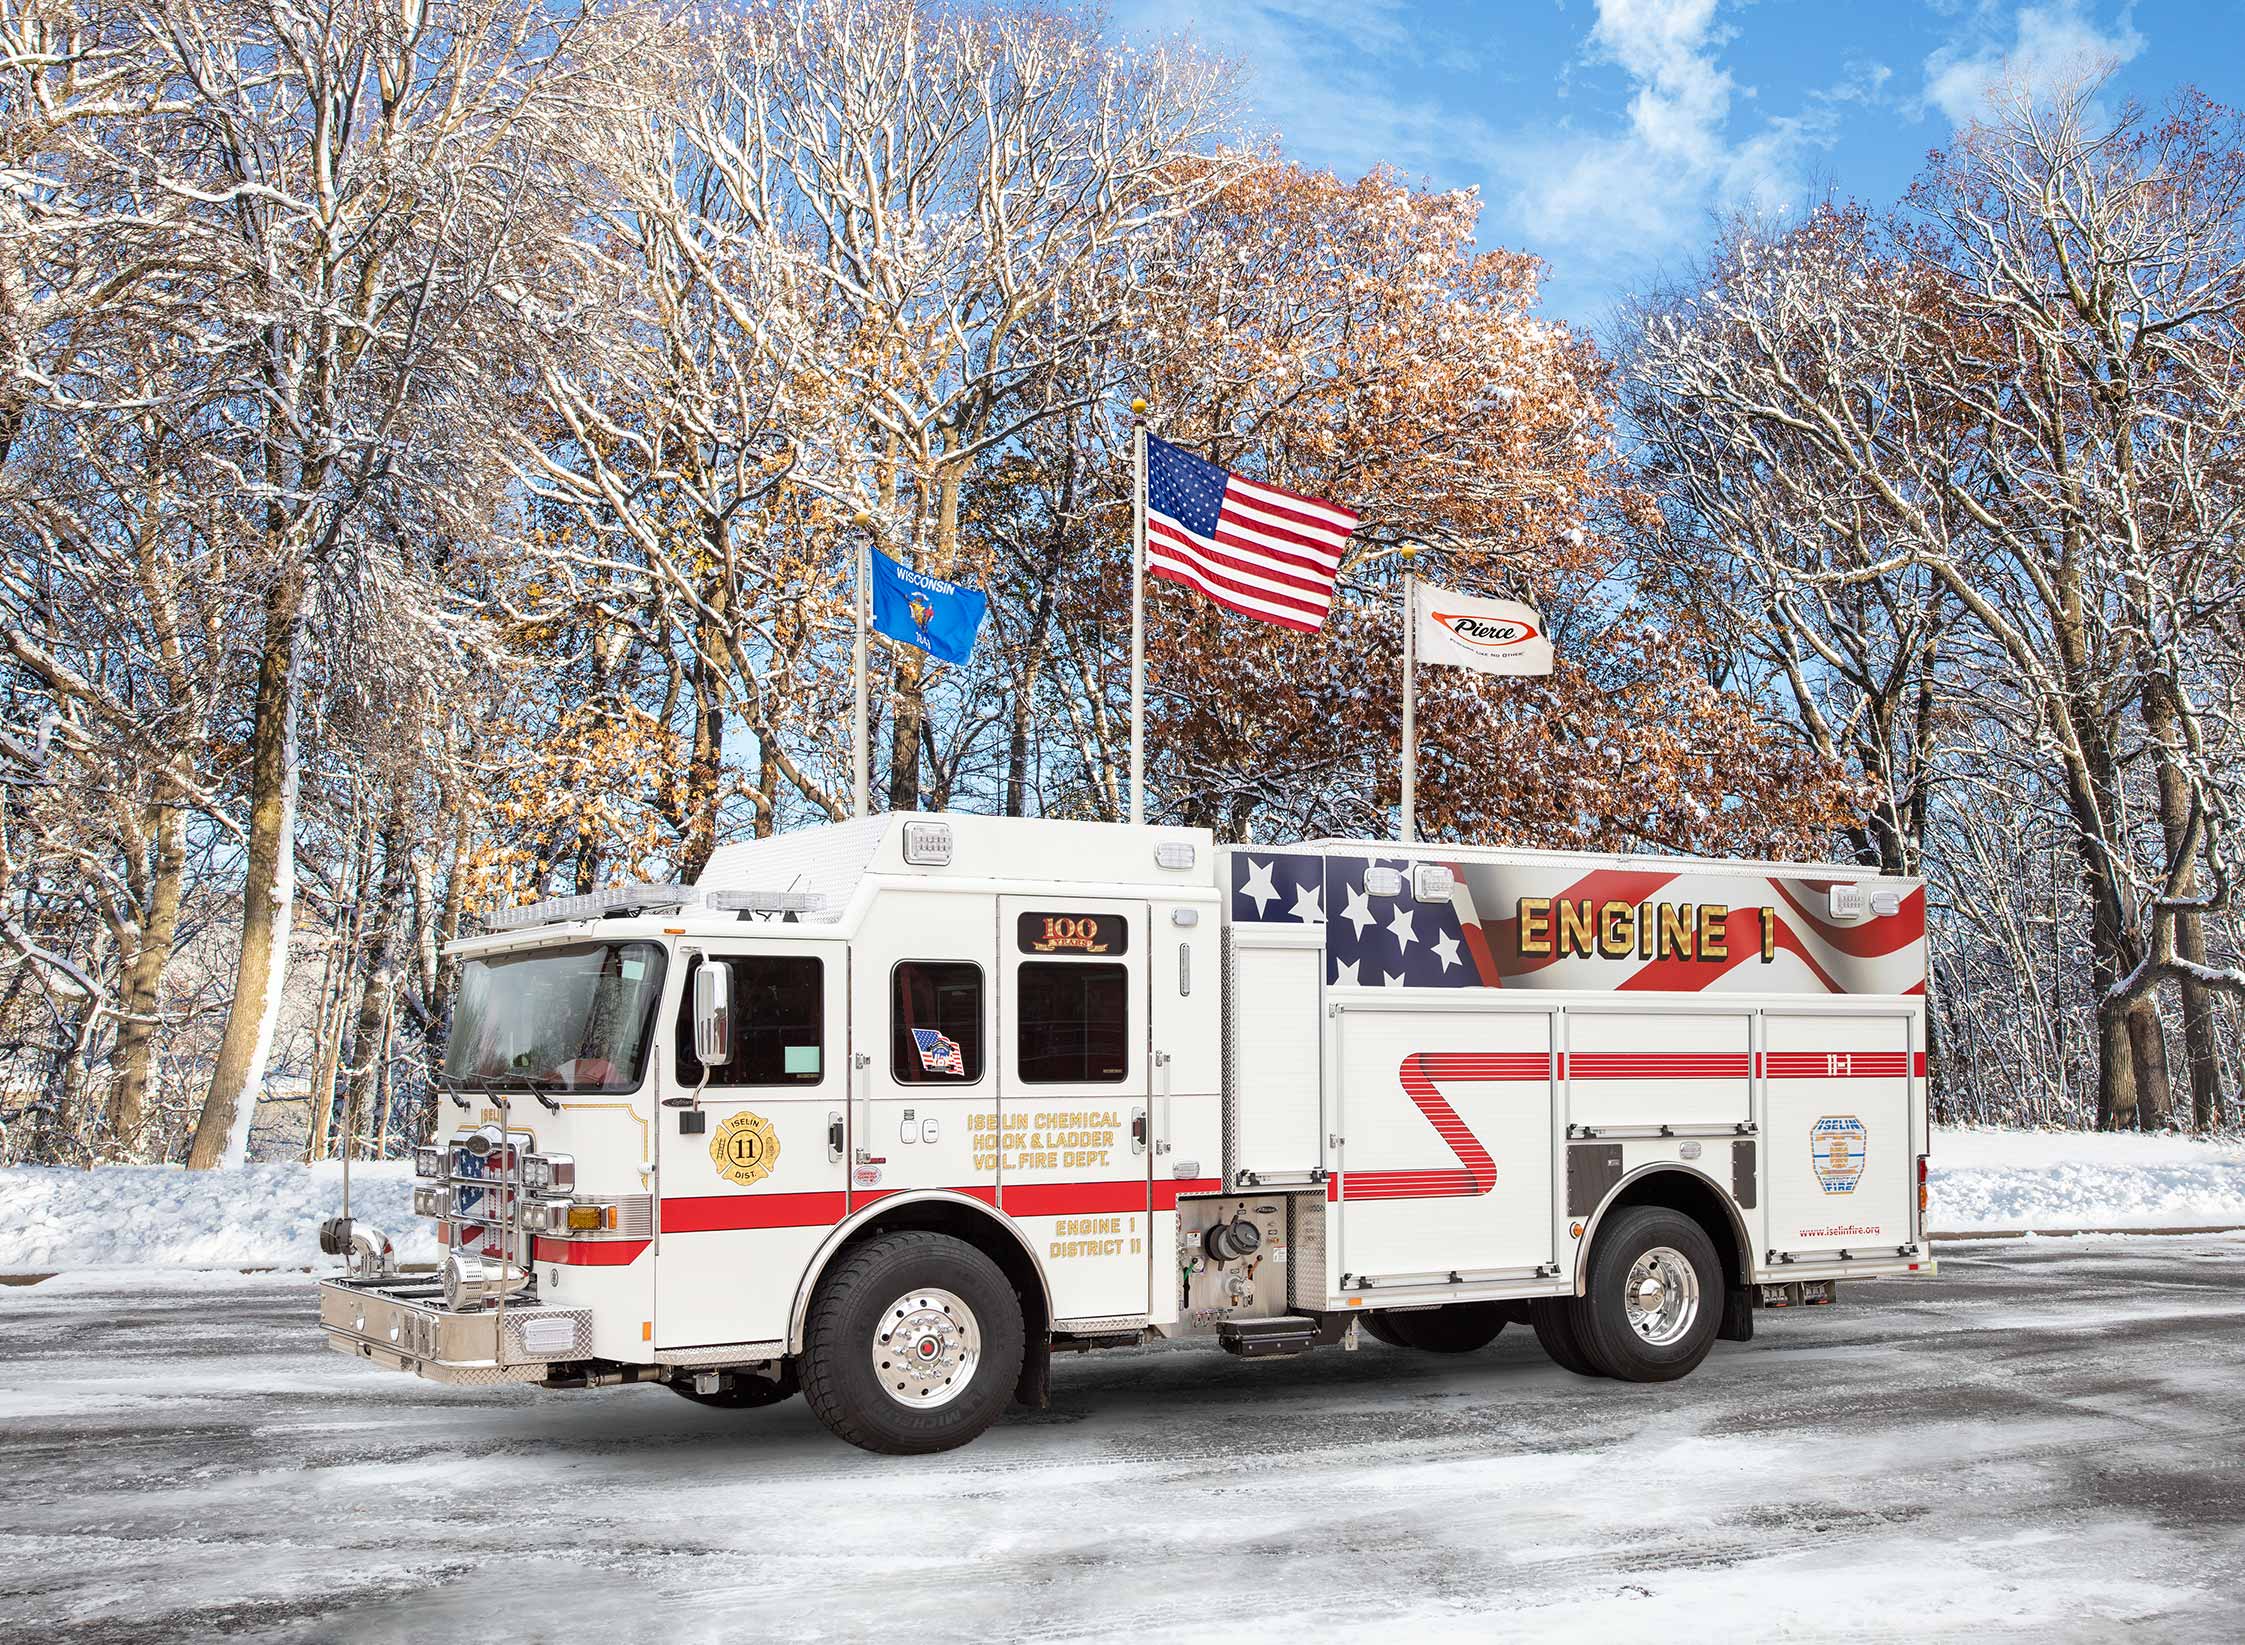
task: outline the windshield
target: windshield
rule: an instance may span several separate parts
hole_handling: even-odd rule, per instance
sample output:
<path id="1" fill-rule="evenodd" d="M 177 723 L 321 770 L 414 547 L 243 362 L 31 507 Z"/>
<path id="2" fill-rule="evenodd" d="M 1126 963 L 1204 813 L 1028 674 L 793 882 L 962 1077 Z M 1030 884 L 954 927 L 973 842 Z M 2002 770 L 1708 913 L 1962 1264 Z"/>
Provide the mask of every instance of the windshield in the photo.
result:
<path id="1" fill-rule="evenodd" d="M 664 951 L 658 943 L 583 943 L 475 959 L 465 965 L 443 1068 L 448 1082 L 496 1081 L 572 1090 L 629 1091 L 641 1083 L 664 974 Z"/>

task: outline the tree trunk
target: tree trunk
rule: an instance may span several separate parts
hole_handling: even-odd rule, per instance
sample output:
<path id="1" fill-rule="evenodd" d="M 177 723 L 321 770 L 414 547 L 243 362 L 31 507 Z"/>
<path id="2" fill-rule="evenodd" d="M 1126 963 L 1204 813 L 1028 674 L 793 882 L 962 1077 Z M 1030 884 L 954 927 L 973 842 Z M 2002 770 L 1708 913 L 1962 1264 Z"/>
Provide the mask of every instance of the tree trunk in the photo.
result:
<path id="1" fill-rule="evenodd" d="M 2134 1126 L 2136 1099 L 2132 1066 L 2132 1053 L 2126 1008 L 2101 999 L 2097 1010 L 2098 1062 L 2097 1122 L 2099 1130 L 2119 1130 Z"/>
<path id="2" fill-rule="evenodd" d="M 249 838 L 235 989 L 187 1161 L 190 1170 L 239 1165 L 246 1156 L 249 1131 L 270 1054 L 285 989 L 295 888 L 294 829 L 299 780 L 298 717 L 301 682 L 299 660 L 307 591 L 303 569 L 291 567 L 267 597 L 252 726 Z"/>
<path id="3" fill-rule="evenodd" d="M 351 1115 L 368 1115 L 380 1084 L 396 987 L 397 927 L 403 899 L 404 813 L 401 789 L 382 834 L 384 863 L 379 892 L 367 916 L 362 983 L 354 1035 L 347 1107 Z M 351 1146 L 350 1133 L 345 1132 L 345 1146 Z"/>
<path id="4" fill-rule="evenodd" d="M 2188 780 L 2173 755 L 2180 730 L 2172 680 L 2157 672 L 2146 680 L 2143 715 L 2156 771 L 2159 811 L 2169 866 L 2182 862 L 2183 872 L 2177 883 L 2179 894 L 2187 898 L 2196 892 L 2195 862 L 2184 860 L 2191 850 L 2190 831 L 2192 804 Z M 2214 997 L 2201 984 L 2185 978 L 2179 986 L 2195 1128 L 2204 1131 L 2216 1125 L 2224 1102 Z M 2203 965 L 2207 957 L 2202 916 L 2188 911 L 2174 915 L 2174 949 L 2177 957 L 2190 964 Z"/>
<path id="5" fill-rule="evenodd" d="M 2137 1097 L 2135 1118 L 2138 1128 L 2149 1131 L 2165 1129 L 2172 1124 L 2172 1092 L 2163 1021 L 2154 996 L 2136 999 L 2127 1012 L 2132 1071 Z"/>
<path id="6" fill-rule="evenodd" d="M 178 806 L 161 804 L 154 807 L 155 854 L 138 942 L 124 978 L 121 1005 L 124 1015 L 113 1054 L 115 1067 L 111 1098 L 111 1130 L 130 1154 L 138 1154 L 137 1139 L 144 1122 L 154 1063 L 156 1016 L 160 1010 L 162 981 L 169 962 L 182 900 L 186 845 L 185 814 Z"/>
<path id="7" fill-rule="evenodd" d="M 713 620 L 704 618 L 694 624 L 695 655 L 691 676 L 693 699 L 693 739 L 681 819 L 678 877 L 687 884 L 697 879 L 715 848 L 724 773 L 725 673 L 722 659 L 728 654 L 729 638 Z M 713 561 L 721 567 L 724 525 L 715 522 L 709 529 Z M 727 590 L 721 580 L 707 596 L 722 618 L 729 608 Z"/>
<path id="8" fill-rule="evenodd" d="M 314 1164 L 329 1157 L 335 1115 L 334 1102 L 340 1065 L 343 1059 L 352 990 L 359 976 L 358 957 L 370 897 L 375 825 L 370 815 L 359 830 L 348 863 L 348 901 L 342 905 L 340 929 L 330 940 L 328 962 L 323 966 L 314 1044 L 314 1066 L 310 1087 L 310 1116 L 307 1129 L 306 1159 Z"/>
<path id="9" fill-rule="evenodd" d="M 906 645 L 892 646 L 894 659 L 888 804 L 890 811 L 912 811 L 920 809 L 919 749 L 924 687 L 923 653 Z"/>

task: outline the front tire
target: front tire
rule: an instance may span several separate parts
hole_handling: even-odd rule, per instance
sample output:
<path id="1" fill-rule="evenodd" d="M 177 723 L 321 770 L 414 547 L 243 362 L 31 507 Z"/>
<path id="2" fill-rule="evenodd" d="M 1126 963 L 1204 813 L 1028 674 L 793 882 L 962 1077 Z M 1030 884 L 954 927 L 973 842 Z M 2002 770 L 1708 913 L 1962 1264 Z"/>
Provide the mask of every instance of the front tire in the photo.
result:
<path id="1" fill-rule="evenodd" d="M 887 1454 L 923 1454 L 955 1448 L 982 1434 L 1003 1410 L 1021 1370 L 1025 1336 L 1019 1303 L 1004 1273 L 984 1253 L 951 1236 L 920 1231 L 881 1236 L 848 1253 L 823 1277 L 806 1320 L 802 1380 L 806 1402 L 832 1433 L 864 1449 Z"/>
<path id="2" fill-rule="evenodd" d="M 1710 1352 L 1723 1315 L 1726 1289 L 1720 1260 L 1707 1233 L 1693 1219 L 1663 1206 L 1639 1205 L 1621 1211 L 1601 1233 L 1592 1255 L 1586 1295 L 1573 1305 L 1574 1323 L 1585 1352 L 1606 1373 L 1630 1382 L 1669 1382 L 1690 1373 Z"/>

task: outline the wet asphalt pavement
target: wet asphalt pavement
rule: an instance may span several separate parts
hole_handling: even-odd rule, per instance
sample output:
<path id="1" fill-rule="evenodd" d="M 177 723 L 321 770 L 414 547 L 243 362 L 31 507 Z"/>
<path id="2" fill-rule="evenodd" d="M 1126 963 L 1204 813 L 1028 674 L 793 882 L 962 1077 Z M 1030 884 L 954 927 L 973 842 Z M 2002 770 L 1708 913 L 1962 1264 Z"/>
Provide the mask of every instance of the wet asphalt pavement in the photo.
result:
<path id="1" fill-rule="evenodd" d="M 1687 1381 L 1654 1389 L 1578 1379 L 1550 1366 L 1523 1330 L 1463 1359 L 1366 1346 L 1256 1364 L 1168 1345 L 1059 1361 L 1051 1411 L 1016 1411 L 969 1449 L 925 1460 L 874 1458 L 831 1440 L 800 1401 L 763 1412 L 714 1413 L 658 1389 L 456 1391 L 373 1369 L 323 1350 L 305 1276 L 70 1277 L 0 1291 L 0 1639 L 385 1641 L 849 1639 L 1302 1638 L 1402 1625 L 1415 1637 L 1565 1639 L 2239 1640 L 2245 1631 L 2245 1237 L 2197 1236 L 1946 1244 L 1935 1280 L 1858 1283 L 1831 1309 L 1760 1315 L 1756 1342 L 1724 1345 Z"/>

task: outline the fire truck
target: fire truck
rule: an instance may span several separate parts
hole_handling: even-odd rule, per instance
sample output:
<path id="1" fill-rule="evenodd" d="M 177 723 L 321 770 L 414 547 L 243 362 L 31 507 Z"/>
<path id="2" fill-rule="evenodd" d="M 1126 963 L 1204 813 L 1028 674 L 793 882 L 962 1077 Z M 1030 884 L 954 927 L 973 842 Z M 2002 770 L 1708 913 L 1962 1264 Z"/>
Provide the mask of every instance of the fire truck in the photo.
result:
<path id="1" fill-rule="evenodd" d="M 337 1351 L 444 1383 L 578 1389 L 651 1382 L 713 1407 L 759 1407 L 800 1394 L 836 1435 L 881 1453 L 936 1452 L 978 1436 L 1010 1401 L 1045 1402 L 1053 1354 L 1188 1337 L 1252 1358 L 1379 1342 L 1452 1355 L 1525 1327 L 1568 1372 L 1635 1383 L 1682 1377 L 1721 1340 L 1748 1341 L 1759 1310 L 1833 1302 L 1840 1280 L 1933 1273 L 1925 1238 L 1924 889 L 1848 868 L 1347 841 L 1221 846 L 1197 828 L 893 813 L 720 848 L 696 885 L 637 885 L 510 910 L 458 946 L 460 985 L 442 1075 L 443 1137 L 416 1151 L 415 1213 L 434 1219 L 448 1254 L 437 1273 L 399 1273 L 380 1231 L 338 1218 L 325 1239 L 349 1264 L 321 1286 L 321 1328 Z"/>

